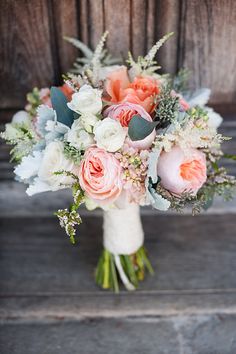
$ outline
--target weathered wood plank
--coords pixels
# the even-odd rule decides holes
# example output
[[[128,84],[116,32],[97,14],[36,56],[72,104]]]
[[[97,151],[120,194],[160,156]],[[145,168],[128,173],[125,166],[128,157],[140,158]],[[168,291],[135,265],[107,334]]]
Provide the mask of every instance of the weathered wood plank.
[[[156,29],[155,35],[157,40],[163,37],[166,33],[174,32],[174,34],[164,45],[157,54],[158,62],[162,67],[162,72],[176,73],[177,69],[177,56],[178,50],[179,28],[179,12],[180,0],[158,0],[156,3],[156,19],[155,23]]]
[[[61,73],[68,70],[77,54],[74,48],[62,40],[63,35],[77,36],[90,46],[94,47],[103,32],[108,29],[110,33],[107,44],[113,55],[121,55],[126,58],[127,50],[131,49],[135,56],[145,53],[158,38],[170,31],[174,31],[175,35],[159,52],[158,59],[164,71],[175,72],[178,67],[187,66],[193,72],[191,87],[209,86],[213,89],[212,103],[234,102],[236,87],[235,61],[234,61],[236,26],[236,13],[235,9],[236,3],[232,0],[220,1],[208,0],[204,2],[191,1],[135,0],[126,1],[106,0],[68,0],[64,1],[28,0],[17,1],[9,0],[2,0],[0,33],[2,45],[0,49],[1,61],[0,79],[3,93],[0,99],[0,107],[5,108],[20,107],[24,105],[25,93],[37,85],[41,87],[55,83],[59,83]]]
[[[101,0],[96,1],[90,0],[89,3],[89,24],[90,46],[94,49],[98,43],[103,33],[107,30],[105,27],[105,11],[104,2],[105,1]]]
[[[105,26],[105,14],[104,1],[102,0],[92,1],[94,0],[79,0],[78,4],[79,22],[78,24],[79,28],[80,39],[89,46],[94,49],[98,43],[102,35],[107,29]]]
[[[77,38],[78,36],[77,8],[77,4],[76,0],[53,0],[52,15],[53,15],[54,29],[55,31],[53,40],[55,41],[58,60],[59,62],[59,74],[65,73],[71,68],[73,63],[78,55],[78,50],[73,46],[65,41],[63,38],[65,36]]]
[[[125,0],[104,0],[105,23],[105,27],[110,33],[109,37],[107,41],[108,48],[109,48],[113,55],[120,56],[127,59],[127,52],[131,47],[132,43],[131,42],[131,30],[130,19],[132,2]]]
[[[233,0],[225,0],[189,1],[185,0],[181,2],[180,43],[178,58],[178,67],[187,67],[192,71],[191,84],[194,87],[209,87],[213,90],[211,101],[215,103],[232,102],[235,100],[236,82],[235,61],[236,43],[235,39],[236,37],[236,2]]]
[[[139,54],[140,55],[145,55],[146,51],[147,43],[146,38],[147,40],[147,25],[148,27],[147,21],[148,11],[147,6],[148,2],[146,0],[145,2],[141,0],[133,0],[135,1],[131,1],[130,18],[131,24],[130,22],[131,28],[130,34],[131,40],[130,45],[130,49],[134,57],[137,58]]]
[[[80,0],[76,3],[78,3],[78,18],[79,36],[80,40],[82,40],[85,44],[90,45],[92,44],[89,41],[89,0]]]
[[[2,271],[0,275],[0,290],[1,294],[54,293],[78,292],[83,293],[97,290],[94,283],[93,274],[102,244],[102,219],[91,214],[84,217],[84,221],[79,230],[79,245],[74,247],[70,245],[69,241],[57,223],[57,219],[43,218],[17,218],[15,223],[10,219],[1,219],[1,256],[0,263]],[[202,291],[207,289],[218,290],[236,289],[236,261],[235,257],[236,247],[235,233],[236,229],[235,215],[211,215],[198,217],[154,214],[156,215],[143,215],[143,223],[146,236],[146,245],[156,273],[153,277],[148,276],[140,286],[140,290],[157,291]]]
[[[155,35],[155,31],[156,13],[156,0],[148,0],[146,7],[147,7],[146,22],[146,29],[147,33],[146,44],[146,53],[148,49],[149,50],[155,41],[156,40]]]
[[[44,0],[34,1],[27,0],[19,1],[5,0],[1,2],[0,21],[0,34],[1,38],[0,55],[1,59],[0,64],[0,92],[1,90],[0,105],[1,108],[16,108],[24,106],[25,102],[25,94],[35,86],[43,87],[53,83],[56,76],[53,56],[51,48],[51,28],[49,14],[48,1]]]
[[[101,354],[107,353],[114,354],[124,353],[177,354],[185,353],[206,354],[214,353],[217,354],[232,354],[236,352],[235,335],[236,315],[227,315],[197,316],[191,317],[185,316],[164,318],[145,318],[107,319],[86,319],[82,321],[63,321],[63,318],[59,318],[57,322],[25,323],[18,325],[11,322],[1,326],[1,337],[0,349],[3,354],[37,354],[41,353],[60,354],[90,354],[94,353]]]

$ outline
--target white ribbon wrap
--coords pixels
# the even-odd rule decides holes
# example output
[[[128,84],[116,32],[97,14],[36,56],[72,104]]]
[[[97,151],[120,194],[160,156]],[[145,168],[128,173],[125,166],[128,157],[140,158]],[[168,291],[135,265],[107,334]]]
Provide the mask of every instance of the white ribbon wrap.
[[[127,208],[121,209],[111,209],[107,211],[104,211],[103,231],[103,243],[105,248],[110,252],[115,255],[129,255],[134,253],[143,245],[144,239],[144,234],[141,221],[140,214],[140,210],[139,205],[133,204],[129,204]]]

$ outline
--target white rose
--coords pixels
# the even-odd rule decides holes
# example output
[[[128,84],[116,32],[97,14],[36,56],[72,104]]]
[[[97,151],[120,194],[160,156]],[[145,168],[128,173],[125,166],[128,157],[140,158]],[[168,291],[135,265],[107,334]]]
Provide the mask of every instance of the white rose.
[[[66,185],[73,183],[73,179],[65,175],[66,174],[58,175],[54,174],[55,172],[62,171],[66,171],[73,172],[75,167],[73,163],[65,158],[63,151],[64,149],[63,142],[55,141],[48,144],[44,152],[41,164],[39,170],[38,175],[41,181],[46,182],[52,188],[50,189],[54,191],[64,187]]]
[[[84,128],[88,133],[92,133],[93,129],[93,128],[95,125],[100,119],[95,115],[91,113],[85,113],[87,114],[82,114],[80,117],[81,124],[82,124]]]
[[[95,139],[99,148],[102,148],[110,152],[114,152],[120,149],[124,143],[124,141],[126,137],[126,130],[121,126],[120,122],[112,119],[108,117],[101,121],[100,121],[95,125],[94,130]]]
[[[102,109],[102,101],[101,97],[102,91],[95,89],[88,85],[84,85],[80,88],[79,92],[74,93],[72,96],[72,100],[68,103],[67,104],[70,109],[80,114],[84,114],[89,113],[95,114],[99,113]]]
[[[30,117],[28,113],[26,111],[22,110],[14,114],[12,119],[12,123],[21,124],[28,124],[26,125],[30,124]]]
[[[81,150],[85,149],[94,144],[94,141],[93,136],[84,130],[80,120],[81,116],[80,118],[75,120],[72,125],[71,128],[67,134],[67,140],[71,145],[80,150]]]

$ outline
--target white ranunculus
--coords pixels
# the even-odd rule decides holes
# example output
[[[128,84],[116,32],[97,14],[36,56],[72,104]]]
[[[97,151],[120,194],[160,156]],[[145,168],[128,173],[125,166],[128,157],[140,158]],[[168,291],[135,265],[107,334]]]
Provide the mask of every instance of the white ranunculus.
[[[94,141],[93,136],[86,131],[85,131],[81,122],[80,118],[74,121],[71,127],[71,128],[67,134],[67,140],[71,145],[80,150],[83,150],[94,144]]]
[[[30,124],[30,117],[28,113],[26,111],[22,110],[14,114],[12,119],[12,123],[21,124],[28,124],[26,125]]]
[[[114,120],[108,117],[101,121],[100,121],[95,125],[94,130],[95,139],[99,148],[102,148],[109,152],[114,152],[120,149],[124,143],[125,137],[126,139],[127,130],[122,127],[119,121]]]
[[[46,183],[50,186],[53,191],[60,189],[72,183],[73,183],[73,178],[69,177],[64,174],[60,175],[56,175],[55,172],[62,171],[66,171],[73,172],[75,167],[72,161],[66,159],[63,152],[64,148],[63,143],[58,141],[53,142],[49,143],[44,151],[43,156],[39,170],[38,175],[41,181]]]
[[[101,100],[102,91],[97,89],[92,88],[90,85],[84,85],[80,88],[79,92],[74,93],[72,96],[72,100],[68,103],[67,104],[70,109],[80,114],[84,114],[89,113],[96,114],[101,112],[102,108],[102,98]]]
[[[92,133],[93,129],[93,128],[95,125],[100,119],[94,114],[90,113],[85,113],[87,114],[82,114],[79,119],[80,119],[81,123],[86,131],[89,133]]]

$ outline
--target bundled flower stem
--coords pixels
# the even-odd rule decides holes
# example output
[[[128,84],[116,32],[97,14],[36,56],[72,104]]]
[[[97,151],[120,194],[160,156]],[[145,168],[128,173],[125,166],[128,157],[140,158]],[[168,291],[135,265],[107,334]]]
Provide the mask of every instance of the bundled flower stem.
[[[117,294],[119,291],[119,278],[122,282],[127,290],[131,291],[136,289],[140,281],[144,279],[146,270],[153,275],[154,273],[153,269],[147,255],[147,253],[144,247],[140,247],[138,251],[134,254],[130,255],[115,255],[104,249],[99,259],[95,274],[96,284],[105,289],[109,289],[114,290]]]

